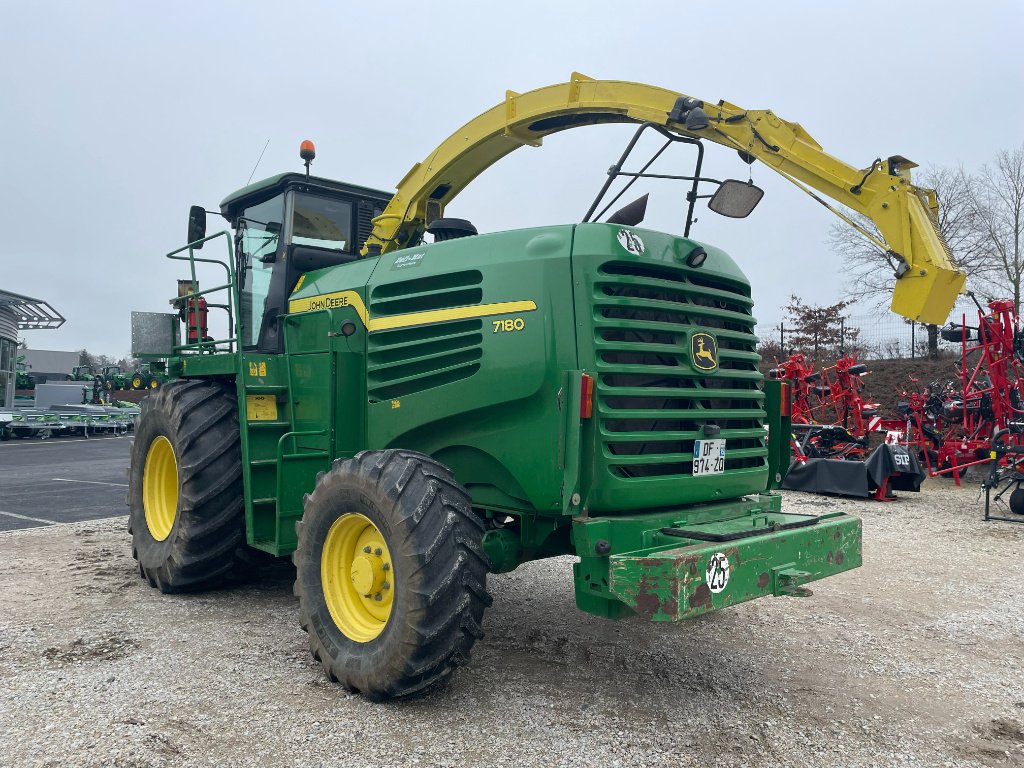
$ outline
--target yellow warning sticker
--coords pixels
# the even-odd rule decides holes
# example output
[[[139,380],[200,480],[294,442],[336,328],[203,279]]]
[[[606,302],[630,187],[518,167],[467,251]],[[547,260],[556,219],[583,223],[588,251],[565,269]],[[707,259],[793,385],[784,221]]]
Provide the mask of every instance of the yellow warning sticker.
[[[277,421],[277,403],[274,395],[246,395],[246,401],[247,421]]]

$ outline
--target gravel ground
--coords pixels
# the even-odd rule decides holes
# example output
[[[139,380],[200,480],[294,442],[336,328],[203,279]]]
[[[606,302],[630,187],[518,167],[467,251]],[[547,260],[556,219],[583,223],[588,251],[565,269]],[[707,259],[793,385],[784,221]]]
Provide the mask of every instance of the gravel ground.
[[[21,766],[340,765],[475,765],[1024,766],[1024,673],[1020,659],[1024,622],[1024,526],[981,522],[977,488],[932,479],[920,495],[906,494],[896,503],[840,501],[790,492],[786,498],[790,510],[838,506],[865,519],[864,567],[817,584],[810,599],[763,599],[676,626],[604,621],[574,609],[569,558],[530,564],[489,581],[495,600],[473,660],[444,687],[412,701],[373,705],[328,682],[310,656],[297,617],[288,565],[271,568],[255,586],[193,596],[164,597],[139,581],[123,519],[0,533],[0,764]]]

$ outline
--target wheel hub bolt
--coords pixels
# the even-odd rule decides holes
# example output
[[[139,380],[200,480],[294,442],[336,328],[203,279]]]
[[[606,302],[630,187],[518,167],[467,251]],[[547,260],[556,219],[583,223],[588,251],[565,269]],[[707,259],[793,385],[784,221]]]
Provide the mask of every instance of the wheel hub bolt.
[[[389,571],[390,569],[390,563],[384,562],[381,567],[383,571]]]
[[[373,600],[378,601],[378,602],[382,600],[382,594],[379,592],[373,596]]]
[[[382,589],[389,589],[391,585],[390,586],[390,582],[386,581],[384,581],[382,585]]]
[[[374,554],[378,557],[382,555],[382,548],[379,547],[374,550]]]
[[[363,552],[367,554],[369,554],[372,552],[371,547],[367,545],[363,548]]]

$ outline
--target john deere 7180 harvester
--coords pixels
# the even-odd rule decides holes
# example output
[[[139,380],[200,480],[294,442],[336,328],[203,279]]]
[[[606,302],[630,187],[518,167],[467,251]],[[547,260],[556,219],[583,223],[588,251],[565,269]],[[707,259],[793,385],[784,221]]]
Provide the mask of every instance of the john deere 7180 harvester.
[[[902,315],[942,323],[962,283],[935,231],[935,195],[910,184],[910,162],[896,156],[860,171],[827,155],[799,125],[723,102],[712,106],[670,90],[575,76],[567,83],[516,95],[462,127],[406,175],[394,194],[309,176],[312,144],[303,143],[306,173],[284,173],[237,191],[220,205],[233,231],[206,236],[203,208],[191,212],[188,245],[168,255],[189,269],[193,292],[173,298],[175,314],[136,314],[135,353],[168,359],[169,382],[146,399],[133,450],[128,501],[135,554],[143,577],[166,593],[208,587],[245,572],[255,551],[294,558],[300,617],[314,655],[333,679],[372,697],[401,696],[427,687],[464,662],[483,629],[488,573],[507,571],[528,560],[571,554],[578,608],[610,619],[637,614],[652,621],[675,622],[761,596],[802,594],[806,584],[861,564],[860,520],[835,511],[814,515],[783,513],[776,491],[789,459],[786,387],[759,374],[750,286],[729,254],[689,236],[696,204],[733,217],[748,214],[762,192],[747,182],[702,177],[703,140],[723,145],[873,219],[899,266],[893,305]],[[695,154],[697,170],[680,178],[688,190],[678,235],[642,229],[643,198],[600,222],[607,184],[582,222],[480,235],[468,221],[443,217],[445,207],[479,172],[521,145],[538,145],[547,134],[586,125],[626,122]],[[195,328],[200,300],[227,319],[222,339]],[[622,168],[635,140],[609,174],[609,183],[651,174]],[[216,284],[196,278],[203,268],[221,270]],[[224,258],[199,257],[203,245],[223,248]]]

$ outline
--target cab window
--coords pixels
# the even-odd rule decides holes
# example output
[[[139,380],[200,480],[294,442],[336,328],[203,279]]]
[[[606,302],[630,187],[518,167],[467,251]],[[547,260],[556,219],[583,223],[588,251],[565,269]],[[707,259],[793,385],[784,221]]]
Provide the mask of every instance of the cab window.
[[[348,202],[297,192],[294,196],[291,243],[341,251],[350,254],[353,249],[352,224],[352,205]]]
[[[270,260],[278,249],[284,215],[284,195],[279,195],[266,201],[246,208],[238,218],[236,238],[242,266],[242,282],[240,294],[240,307],[242,322],[242,348],[250,348],[257,344],[267,296],[269,292],[273,264]]]

